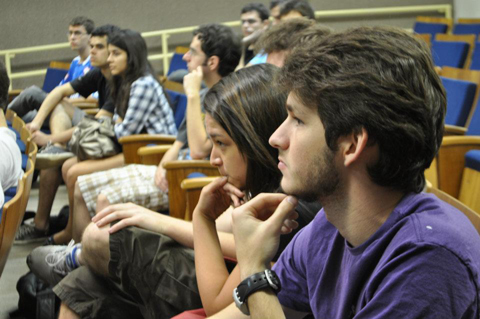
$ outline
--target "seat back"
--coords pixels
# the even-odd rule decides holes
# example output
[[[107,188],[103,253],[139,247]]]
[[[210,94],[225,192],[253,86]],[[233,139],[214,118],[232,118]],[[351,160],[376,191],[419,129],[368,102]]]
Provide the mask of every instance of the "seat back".
[[[467,127],[469,126],[476,108],[480,95],[480,71],[474,70],[463,69],[448,67],[443,67],[440,75],[444,77],[449,78],[467,81],[475,83],[477,86],[473,106],[471,110],[469,115],[465,126]]]
[[[468,23],[470,24],[462,23],[458,23],[460,24],[455,24],[453,30],[453,34],[472,34],[476,36],[477,38],[480,33],[480,23]]]
[[[459,68],[463,68],[468,54],[469,47],[468,43],[464,42],[456,42],[440,41],[434,40],[431,47],[432,55],[435,65],[441,67],[445,66],[449,66]]]
[[[476,44],[472,54],[471,62],[469,68],[472,70],[480,70],[480,42],[476,42]]]
[[[479,98],[476,104],[475,109],[470,120],[467,130],[465,135],[474,136],[480,136],[480,98]]]
[[[55,87],[59,85],[60,82],[64,79],[68,72],[68,70],[55,68],[48,68],[45,77],[42,89],[46,92],[48,93],[52,91]]]
[[[177,128],[178,129],[183,120],[184,119],[187,105],[187,99],[186,95],[175,91],[172,91],[168,89],[166,89],[167,92],[170,98],[171,106],[174,112],[175,123]]]
[[[467,55],[464,63],[463,68],[468,69],[470,66],[472,56],[474,48],[475,48],[475,42],[476,36],[471,34],[462,35],[448,34],[437,34],[435,38],[435,40],[448,42],[465,42],[469,44],[469,47]]]
[[[417,21],[414,25],[413,31],[416,33],[423,34],[430,34],[431,38],[433,39],[437,33],[446,33],[448,29],[448,25],[441,23],[431,23],[419,22]]]
[[[476,84],[472,82],[441,77],[442,82],[445,88],[447,95],[447,110],[445,119],[445,123],[447,124],[459,126],[465,126],[469,113],[472,108],[477,88]]]
[[[422,40],[427,43],[428,46],[431,47],[431,42],[432,38],[431,34],[427,33],[416,33],[413,35],[417,38]]]
[[[183,59],[183,55],[187,52],[188,52],[189,48],[185,47],[177,47],[171,59],[167,75],[168,76],[175,71],[182,69],[187,70],[187,64]]]

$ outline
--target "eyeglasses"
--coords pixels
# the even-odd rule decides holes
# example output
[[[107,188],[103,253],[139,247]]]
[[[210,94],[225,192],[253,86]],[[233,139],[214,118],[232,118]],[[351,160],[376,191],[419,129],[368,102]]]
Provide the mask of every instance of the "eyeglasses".
[[[67,37],[76,36],[74,37],[79,37],[86,34],[87,33],[84,33],[80,31],[71,31],[67,32]]]

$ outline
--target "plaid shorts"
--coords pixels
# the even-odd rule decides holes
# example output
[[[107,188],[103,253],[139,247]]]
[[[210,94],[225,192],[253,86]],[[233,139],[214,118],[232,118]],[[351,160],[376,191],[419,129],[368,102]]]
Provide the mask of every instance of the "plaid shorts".
[[[79,176],[77,182],[91,216],[95,216],[97,201],[97,196],[101,194],[105,195],[111,204],[131,202],[155,211],[168,210],[168,193],[163,192],[155,185],[154,178],[157,166],[133,164],[119,168],[112,169],[91,174]]]

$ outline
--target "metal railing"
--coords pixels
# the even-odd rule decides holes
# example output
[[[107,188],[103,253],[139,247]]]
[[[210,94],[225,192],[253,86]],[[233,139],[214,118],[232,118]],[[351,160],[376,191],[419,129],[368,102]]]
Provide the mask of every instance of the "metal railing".
[[[438,13],[442,14],[447,18],[452,18],[452,6],[448,4],[440,4],[438,5],[427,5],[411,6],[389,7],[360,9],[328,10],[315,12],[315,17],[323,20],[333,18],[355,17],[366,16],[377,16],[391,14],[413,14]],[[69,47],[69,42],[55,44],[36,46],[21,48],[4,50],[0,50],[0,55],[4,56],[7,73],[10,79],[14,79],[25,78],[44,75],[46,73],[46,69],[18,72],[13,73],[11,70],[11,59],[20,54],[32,53],[53,50],[64,49]],[[190,33],[198,27],[196,26],[187,27],[146,32],[142,33],[143,38],[161,37],[161,54],[148,55],[150,60],[163,60],[163,71],[165,75],[168,72],[169,60],[174,53],[168,51],[168,38],[175,34]],[[232,27],[240,26],[240,21],[224,22],[224,24]]]

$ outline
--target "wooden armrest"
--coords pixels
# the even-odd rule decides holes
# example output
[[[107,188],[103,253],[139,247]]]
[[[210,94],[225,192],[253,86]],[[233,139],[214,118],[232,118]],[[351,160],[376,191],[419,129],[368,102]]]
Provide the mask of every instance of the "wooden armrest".
[[[210,162],[205,160],[185,160],[181,161],[172,161],[163,163],[163,166],[166,170],[166,176],[169,187],[169,198],[170,216],[183,219],[189,220],[193,211],[193,206],[187,206],[187,195],[185,190],[181,188],[181,183],[186,179],[189,174],[196,172],[204,174],[208,176],[218,176],[219,174],[218,169],[210,164]],[[199,192],[196,196],[198,201]]]
[[[205,160],[183,160],[179,161],[172,161],[164,163],[163,166],[166,169],[176,169],[195,168],[205,168],[212,169],[212,168],[216,170],[210,163],[209,161]]]
[[[441,148],[457,145],[480,145],[480,136],[447,136],[443,138]]]
[[[458,135],[465,135],[467,130],[467,128],[453,125],[445,124],[445,129],[444,134],[445,136]]]
[[[172,135],[160,134],[133,134],[135,135],[125,136],[120,138],[119,141],[122,145],[129,143],[140,142],[154,143],[165,144],[173,144],[175,141],[176,137]]]
[[[186,220],[191,220],[192,218],[193,212],[199,200],[201,193],[203,187],[207,185],[218,177],[201,177],[199,178],[194,178],[184,179],[181,184],[181,188],[186,192],[186,210],[184,218]]]
[[[171,135],[164,135],[142,134],[137,134],[135,135],[125,136],[120,138],[119,141],[122,144],[125,161],[125,164],[141,164],[141,157],[137,153],[138,149],[149,144],[164,144],[171,145],[175,140],[175,136]]]
[[[154,146],[144,146],[139,148],[137,152],[137,153],[140,158],[140,162],[145,165],[158,165],[166,152],[171,148],[171,145],[158,145]]]
[[[181,188],[187,191],[200,189],[200,190],[214,180],[218,178],[219,177],[200,177],[198,178],[192,178],[184,179],[181,184]]]

